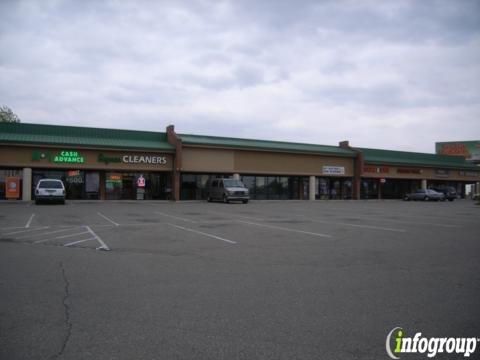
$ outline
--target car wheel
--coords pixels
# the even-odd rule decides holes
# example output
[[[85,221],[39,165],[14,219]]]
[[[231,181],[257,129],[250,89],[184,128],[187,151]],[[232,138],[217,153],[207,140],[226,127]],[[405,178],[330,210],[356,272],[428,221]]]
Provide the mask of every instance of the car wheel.
[[[447,199],[451,202],[455,200],[452,198]]]
[[[225,194],[223,197],[223,202],[225,203],[229,203],[229,201],[227,197],[226,196]]]
[[[39,205],[40,202],[37,200],[35,200],[35,205]]]
[[[410,198],[407,196],[405,196],[404,199],[404,201],[410,201]]]
[[[207,198],[207,202],[212,202],[212,199],[209,195]]]
[[[243,204],[247,204],[248,202],[248,200],[243,200],[243,202],[242,200]]]
[[[424,201],[428,201],[431,199],[427,196],[425,196],[424,199]]]

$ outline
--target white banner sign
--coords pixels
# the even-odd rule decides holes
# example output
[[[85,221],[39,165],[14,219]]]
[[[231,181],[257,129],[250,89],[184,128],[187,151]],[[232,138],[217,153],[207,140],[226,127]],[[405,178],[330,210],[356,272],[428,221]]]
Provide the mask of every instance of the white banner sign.
[[[330,175],[345,175],[345,167],[339,166],[323,166],[322,171],[323,174]]]

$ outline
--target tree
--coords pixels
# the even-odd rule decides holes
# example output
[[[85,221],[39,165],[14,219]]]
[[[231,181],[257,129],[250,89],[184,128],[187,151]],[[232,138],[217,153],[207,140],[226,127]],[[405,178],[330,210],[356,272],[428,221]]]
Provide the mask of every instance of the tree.
[[[20,118],[7,106],[0,106],[0,122],[20,122]]]

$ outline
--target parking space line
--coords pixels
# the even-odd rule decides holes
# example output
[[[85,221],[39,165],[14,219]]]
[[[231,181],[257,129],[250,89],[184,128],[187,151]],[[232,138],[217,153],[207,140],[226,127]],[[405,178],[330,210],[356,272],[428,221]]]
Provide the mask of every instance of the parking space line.
[[[401,223],[405,224],[414,225],[421,225],[434,226],[450,228],[461,228],[464,226],[460,225],[456,225],[437,223],[423,222],[414,222],[406,220],[388,219],[379,217],[375,215],[375,220],[377,221]],[[369,219],[374,216],[356,215],[356,217]]]
[[[327,234],[317,233],[300,230],[289,228],[271,225],[257,223],[239,220],[234,220],[237,222],[262,227],[276,229],[291,232],[299,233],[316,236],[323,237],[332,238],[332,235]]]
[[[63,235],[64,236],[59,236],[51,238],[39,240],[34,242],[34,244],[46,242],[51,240],[60,239],[71,237],[79,235],[87,234],[89,232],[87,231],[78,233]]]
[[[8,233],[4,234],[3,235],[3,236],[12,235],[19,233],[24,233],[34,231],[50,228],[47,226],[39,228],[31,228],[28,230],[22,230]]]
[[[30,235],[17,237],[17,239],[28,238],[36,237],[41,236],[48,235],[52,234],[66,231],[75,229],[73,228],[66,228],[58,230],[57,230],[45,233],[41,233]]]
[[[262,218],[245,216],[240,215],[236,214],[231,214],[231,217],[229,213],[225,213],[214,211],[205,211],[208,213],[216,214],[226,216],[224,217],[231,218],[232,216],[235,217],[244,218],[246,219],[263,221],[263,219]]]
[[[115,225],[115,226],[119,226],[120,224],[117,223],[111,219],[99,212],[97,212],[97,214],[109,222]]]
[[[192,220],[185,218],[180,217],[171,215],[169,214],[161,213],[163,212],[154,211],[154,213],[155,213],[162,216],[167,217],[174,219],[180,220],[191,223],[197,223],[197,221]]]
[[[25,226],[25,228],[29,228],[33,219],[35,215],[34,212],[30,217]]]
[[[307,220],[318,223],[321,223],[330,224],[348,226],[362,228],[378,230],[390,231],[395,232],[406,232],[406,229],[389,228],[370,225],[356,224],[341,222],[337,222],[320,220],[311,218],[301,215],[299,215]]]
[[[173,224],[169,223],[166,223],[167,225],[186,231],[199,234],[229,243],[234,244],[236,244],[236,242],[231,240],[226,239],[218,236],[200,231]]]
[[[82,243],[87,241],[96,240],[96,239],[92,237],[93,238],[90,238],[82,240],[76,241],[62,245],[65,247],[66,247],[77,244]]]
[[[100,247],[95,248],[98,250],[101,250],[110,251],[110,249],[103,241],[89,226],[85,226],[85,227],[100,244]]]

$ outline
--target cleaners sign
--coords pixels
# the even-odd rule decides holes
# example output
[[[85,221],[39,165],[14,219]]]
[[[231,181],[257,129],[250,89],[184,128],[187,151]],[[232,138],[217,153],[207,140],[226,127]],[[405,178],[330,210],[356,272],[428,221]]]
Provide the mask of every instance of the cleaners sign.
[[[102,154],[99,154],[98,158],[98,162],[102,162],[106,164],[113,163],[136,164],[152,164],[165,165],[167,164],[167,160],[166,156],[137,155],[130,155],[110,156]]]

